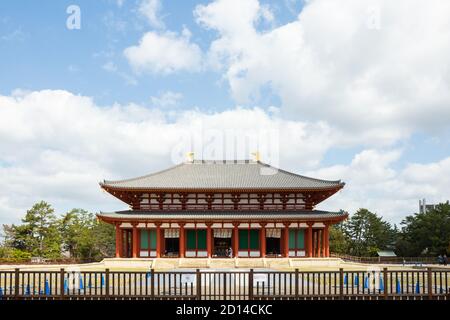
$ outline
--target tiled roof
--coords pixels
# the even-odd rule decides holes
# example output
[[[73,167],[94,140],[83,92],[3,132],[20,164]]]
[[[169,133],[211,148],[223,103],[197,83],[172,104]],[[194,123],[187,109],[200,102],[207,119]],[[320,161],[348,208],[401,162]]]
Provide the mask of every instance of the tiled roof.
[[[173,212],[161,211],[134,211],[130,210],[128,211],[108,212],[110,213],[102,212],[97,214],[100,218],[123,219],[128,219],[132,220],[137,219],[149,219],[172,220],[200,220],[204,219],[211,220],[234,220],[238,219],[259,220],[299,219],[302,220],[333,219],[346,217],[347,213],[342,211],[338,212],[333,212],[314,210],[302,210],[290,212],[263,211],[236,212],[232,211],[216,212],[186,211],[177,211]]]
[[[303,176],[282,170],[263,163],[258,161],[241,160],[239,161],[218,161],[196,160],[192,162],[186,162],[161,171],[144,176],[131,179],[114,181],[104,181],[101,186],[106,187],[132,189],[273,189],[317,189],[340,188],[345,184],[339,180],[335,181],[322,180]]]

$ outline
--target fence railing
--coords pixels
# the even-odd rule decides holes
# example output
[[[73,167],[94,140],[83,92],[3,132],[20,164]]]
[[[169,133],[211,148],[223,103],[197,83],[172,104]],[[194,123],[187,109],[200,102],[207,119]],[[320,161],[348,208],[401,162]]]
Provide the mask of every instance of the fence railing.
[[[433,299],[450,300],[450,269],[392,270],[384,269],[358,271],[346,271],[342,269],[335,271],[263,271],[251,269],[247,271],[184,271],[162,272],[152,270],[147,272],[109,271],[69,271],[62,269],[58,271],[24,271],[17,269],[13,271],[0,271],[0,299],[185,299],[208,300],[258,300],[281,299]]]
[[[34,258],[0,258],[0,264],[5,265],[12,264],[10,265],[25,264],[76,264],[87,263],[100,262],[102,259],[92,259],[70,258],[51,259],[43,258],[38,258],[32,257]]]
[[[398,264],[415,264],[413,265],[422,264],[437,264],[437,258],[435,257],[376,257],[361,257],[343,254],[330,253],[330,257],[340,258],[347,261],[362,263],[375,263]]]

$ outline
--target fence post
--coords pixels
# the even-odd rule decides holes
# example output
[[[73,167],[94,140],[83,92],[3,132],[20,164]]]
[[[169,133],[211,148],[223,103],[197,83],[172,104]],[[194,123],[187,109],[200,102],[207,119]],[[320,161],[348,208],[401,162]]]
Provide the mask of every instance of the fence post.
[[[297,267],[295,270],[295,299],[298,300],[299,294],[299,271]]]
[[[200,270],[198,269],[196,269],[196,280],[197,286],[196,284],[197,288],[197,300],[201,300],[201,277]]]
[[[430,301],[433,297],[432,286],[432,269],[431,267],[427,267],[427,286],[428,298]]]
[[[249,286],[249,300],[253,300],[253,276],[254,272],[253,269],[250,269],[248,282]]]
[[[223,299],[226,300],[227,300],[227,285],[226,287],[227,280],[226,282],[227,278],[227,274],[225,271],[223,274],[223,289],[224,295]],[[220,284],[220,279],[219,282]]]
[[[64,286],[65,278],[65,272],[64,268],[61,268],[60,271],[60,298],[61,300],[64,299],[65,291],[65,284]]]
[[[109,268],[106,268],[105,271],[105,295],[106,299],[109,299],[110,297],[110,285],[109,287],[110,281],[110,272]]]
[[[340,277],[339,286],[339,297],[342,301],[344,297],[344,275],[343,268],[340,268],[339,271],[339,279]]]
[[[383,269],[383,289],[384,299],[387,300],[388,298],[388,276],[387,269],[385,266]]]
[[[151,287],[150,286],[151,294],[151,298],[154,299],[155,291],[155,287],[154,285],[155,281],[154,277],[155,277],[154,269],[151,269],[151,285],[150,283]]]
[[[19,268],[15,268],[15,280],[14,278],[15,284],[14,293],[15,299],[18,299],[19,295]]]

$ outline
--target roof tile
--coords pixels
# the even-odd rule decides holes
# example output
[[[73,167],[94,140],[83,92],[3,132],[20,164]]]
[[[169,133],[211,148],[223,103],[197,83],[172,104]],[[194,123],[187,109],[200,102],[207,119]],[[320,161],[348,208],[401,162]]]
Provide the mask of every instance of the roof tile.
[[[276,168],[258,161],[239,160],[235,161],[226,161],[196,160],[192,162],[186,162],[161,171],[144,176],[131,179],[114,181],[104,181],[101,185],[105,187],[136,189],[252,189],[311,189],[336,188],[341,187],[345,184],[339,180],[335,181],[321,180],[300,175]]]

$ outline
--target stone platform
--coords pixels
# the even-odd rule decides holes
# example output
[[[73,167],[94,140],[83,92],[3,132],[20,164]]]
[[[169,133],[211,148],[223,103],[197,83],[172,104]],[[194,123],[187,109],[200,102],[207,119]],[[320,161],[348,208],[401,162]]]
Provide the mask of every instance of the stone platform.
[[[261,268],[278,270],[310,268],[316,267],[323,268],[339,268],[344,262],[338,258],[232,258],[228,259],[212,258],[162,258],[158,259],[126,258],[109,258],[102,261],[104,267],[113,269],[118,268],[139,268],[161,270],[188,269],[198,268],[203,269],[207,268],[214,269],[228,269],[241,268],[245,269],[254,268]]]

